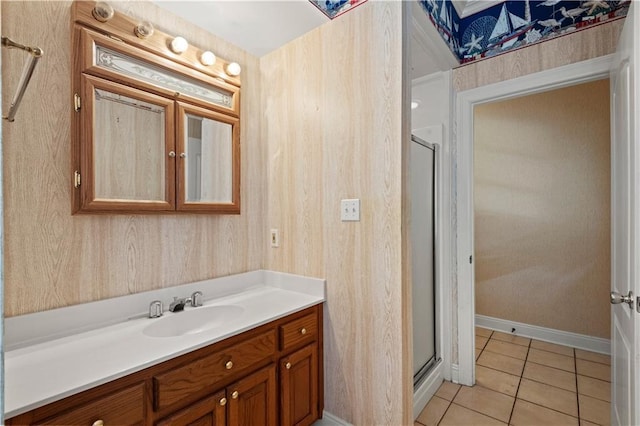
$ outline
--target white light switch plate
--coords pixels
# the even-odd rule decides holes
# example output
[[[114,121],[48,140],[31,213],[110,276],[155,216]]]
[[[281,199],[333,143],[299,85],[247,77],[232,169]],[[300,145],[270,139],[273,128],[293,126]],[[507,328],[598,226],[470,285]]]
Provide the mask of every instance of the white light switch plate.
[[[276,248],[278,248],[280,244],[279,233],[278,229],[271,229],[270,232],[270,240],[271,247]]]
[[[342,199],[341,202],[341,221],[360,221],[360,199]]]

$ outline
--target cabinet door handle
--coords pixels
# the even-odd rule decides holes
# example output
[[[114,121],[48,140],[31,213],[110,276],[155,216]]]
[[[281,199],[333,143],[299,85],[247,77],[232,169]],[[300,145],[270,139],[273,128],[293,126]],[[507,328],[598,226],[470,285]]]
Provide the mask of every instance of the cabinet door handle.
[[[304,335],[308,332],[307,331],[306,328],[302,328],[300,331],[301,334]]]
[[[174,151],[170,151],[168,154],[168,156],[172,158],[176,157],[176,153]]]
[[[233,400],[234,399],[237,399],[239,397],[239,393],[238,391],[234,391],[231,396]]]
[[[93,426],[104,426],[104,421],[101,419],[94,421],[92,425]]]
[[[232,361],[228,361],[225,365],[225,367],[227,370],[231,370],[233,367],[233,363]]]
[[[220,406],[225,406],[227,403],[227,399],[225,398],[221,398],[219,402]]]
[[[290,364],[292,363],[288,362],[285,364],[285,368],[288,370],[290,369],[292,365]]]
[[[187,156],[187,154],[183,152],[183,153],[180,154],[180,158],[186,158]]]

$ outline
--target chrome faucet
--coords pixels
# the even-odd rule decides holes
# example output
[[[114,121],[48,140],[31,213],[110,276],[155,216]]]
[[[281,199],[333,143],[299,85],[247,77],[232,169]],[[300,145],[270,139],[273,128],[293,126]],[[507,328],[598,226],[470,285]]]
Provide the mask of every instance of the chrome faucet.
[[[172,312],[178,312],[184,310],[185,302],[186,304],[186,300],[187,299],[174,297],[172,302],[171,302],[169,306],[169,310]]]
[[[190,305],[194,307],[198,307],[203,305],[203,293],[199,291],[195,291],[197,292],[192,293],[191,297],[187,298],[180,298],[174,297],[174,300],[170,304],[168,309],[172,312],[178,312],[184,310],[186,305]]]
[[[190,298],[186,299],[185,303],[189,304],[194,307],[198,307],[203,305],[203,294],[201,291],[197,291],[192,294]]]
[[[157,318],[162,316],[163,314],[163,306],[161,301],[160,300],[156,300],[152,302],[151,301],[149,308],[149,318]]]

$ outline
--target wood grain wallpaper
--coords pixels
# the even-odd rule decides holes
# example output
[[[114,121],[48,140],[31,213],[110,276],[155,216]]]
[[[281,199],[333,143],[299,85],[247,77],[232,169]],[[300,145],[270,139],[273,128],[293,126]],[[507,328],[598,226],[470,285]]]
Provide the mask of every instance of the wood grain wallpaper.
[[[456,68],[453,72],[453,83],[455,90],[461,91],[519,77],[525,75],[609,54],[614,52],[625,19],[620,19],[599,25],[580,31],[574,32],[504,54]]]
[[[326,278],[328,295],[325,313],[325,409],[352,424],[398,425],[411,423],[410,385],[407,374],[406,351],[402,280],[402,114],[402,2],[368,2],[260,59],[263,74],[264,138],[268,145],[268,227],[280,229],[280,248],[268,249],[266,267],[274,270]],[[361,222],[340,222],[340,199],[361,198]]]
[[[474,114],[474,160],[476,313],[496,318],[608,339],[610,334],[610,161],[609,84],[607,79],[509,100],[476,106]]]
[[[70,127],[71,102],[70,73],[70,1],[1,1],[3,34],[23,43],[42,47],[45,53],[37,68],[14,122],[3,125],[5,225],[5,307],[7,317],[144,291],[261,268],[268,238],[264,230],[264,212],[266,208],[266,144],[261,139],[260,79],[258,59],[238,48],[184,21],[146,1],[110,2],[115,8],[135,17],[143,17],[166,33],[179,33],[196,46],[210,49],[221,57],[239,62],[242,66],[241,142],[242,148],[242,215],[101,215],[71,216]],[[2,49],[3,107],[8,105],[26,57],[18,51]]]

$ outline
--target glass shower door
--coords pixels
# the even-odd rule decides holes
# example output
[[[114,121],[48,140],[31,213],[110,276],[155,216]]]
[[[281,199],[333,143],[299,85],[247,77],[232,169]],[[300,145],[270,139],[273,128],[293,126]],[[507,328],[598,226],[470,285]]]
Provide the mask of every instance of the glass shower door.
[[[436,360],[436,348],[435,281],[435,146],[412,135],[411,152],[411,200],[412,222],[411,234],[412,246],[412,268],[413,286],[412,295],[413,317],[414,385],[418,383],[428,372]]]

